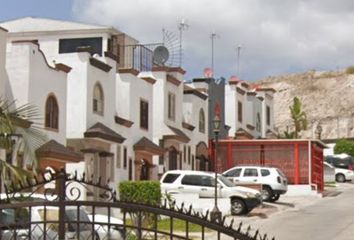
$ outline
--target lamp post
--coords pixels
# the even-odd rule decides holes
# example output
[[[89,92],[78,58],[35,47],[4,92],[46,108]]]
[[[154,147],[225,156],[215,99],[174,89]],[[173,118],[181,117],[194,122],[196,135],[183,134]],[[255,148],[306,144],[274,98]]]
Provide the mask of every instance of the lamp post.
[[[217,157],[218,137],[218,133],[219,135],[221,121],[219,116],[216,114],[213,120],[213,130],[215,138],[215,149],[214,170],[215,174],[214,185],[215,190],[214,195],[215,193],[214,197],[215,201],[213,210],[211,212],[211,221],[216,222],[220,222],[221,220],[221,213],[217,206],[217,197],[218,199],[217,192]]]

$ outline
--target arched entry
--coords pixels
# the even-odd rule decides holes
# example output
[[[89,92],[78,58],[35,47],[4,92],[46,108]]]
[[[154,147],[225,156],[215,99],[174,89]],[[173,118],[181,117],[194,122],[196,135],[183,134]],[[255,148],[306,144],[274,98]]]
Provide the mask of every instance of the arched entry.
[[[196,165],[197,165],[196,168],[198,170],[205,171],[209,171],[210,169],[210,162],[208,158],[208,149],[207,144],[203,142],[199,142],[196,147],[196,160],[197,158]]]
[[[169,170],[173,170],[177,169],[177,162],[178,152],[175,147],[171,146],[169,149],[169,167],[168,165]]]

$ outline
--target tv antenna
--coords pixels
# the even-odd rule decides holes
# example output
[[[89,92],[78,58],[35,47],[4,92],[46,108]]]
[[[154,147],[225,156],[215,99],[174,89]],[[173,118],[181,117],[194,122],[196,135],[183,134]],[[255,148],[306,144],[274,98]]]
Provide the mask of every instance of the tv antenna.
[[[217,36],[218,37],[220,36],[214,32],[210,35],[211,39],[211,52],[212,50],[211,55],[211,69],[213,73],[215,72],[214,69],[214,40]]]
[[[181,19],[181,20],[178,24],[178,28],[180,36],[179,49],[180,58],[179,61],[179,66],[182,67],[182,55],[183,57],[182,48],[182,43],[183,31],[187,30],[189,27],[189,25],[188,25],[186,20],[185,19]]]
[[[178,51],[179,51],[179,40],[175,33],[169,31],[163,28],[162,31],[163,42],[163,46],[167,48],[169,53],[169,57],[167,61],[164,64],[164,65],[169,66],[176,66],[176,62],[180,63],[180,59],[181,57]]]

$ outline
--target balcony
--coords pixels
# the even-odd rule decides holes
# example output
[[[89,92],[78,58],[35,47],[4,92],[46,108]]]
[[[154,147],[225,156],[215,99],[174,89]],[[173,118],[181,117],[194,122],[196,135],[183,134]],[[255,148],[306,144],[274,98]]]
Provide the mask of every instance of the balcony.
[[[139,72],[150,71],[152,70],[153,64],[153,50],[155,45],[119,45],[118,47],[119,55],[118,53],[119,59],[119,70],[131,70]]]

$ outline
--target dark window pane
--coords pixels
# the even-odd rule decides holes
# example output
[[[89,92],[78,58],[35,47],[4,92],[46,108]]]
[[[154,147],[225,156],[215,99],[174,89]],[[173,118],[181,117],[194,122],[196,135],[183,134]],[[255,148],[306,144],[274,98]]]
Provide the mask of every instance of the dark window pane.
[[[204,186],[202,184],[202,181],[201,176],[191,175],[185,175],[182,180],[182,184],[185,185]]]
[[[258,175],[257,169],[246,168],[244,172],[244,175],[242,176],[247,177],[257,177]]]
[[[172,183],[181,175],[179,174],[167,174],[163,180],[163,183]]]
[[[214,178],[213,178],[209,176],[201,176],[201,184],[202,186],[211,187],[216,186],[214,185],[215,183]]]
[[[242,170],[241,168],[236,168],[238,169],[234,169],[230,171],[225,174],[226,177],[239,177]]]
[[[239,100],[238,103],[238,121],[242,123],[243,117],[243,113],[242,104]]]
[[[70,53],[77,52],[77,48],[80,47],[91,47],[92,54],[98,53],[101,57],[102,53],[102,38],[100,37],[98,38],[86,38],[66,39],[60,39],[59,42],[59,53]]]
[[[266,176],[270,175],[270,171],[266,169],[261,169],[261,176]]]
[[[140,103],[140,127],[144,129],[148,129],[148,102],[141,100]]]

